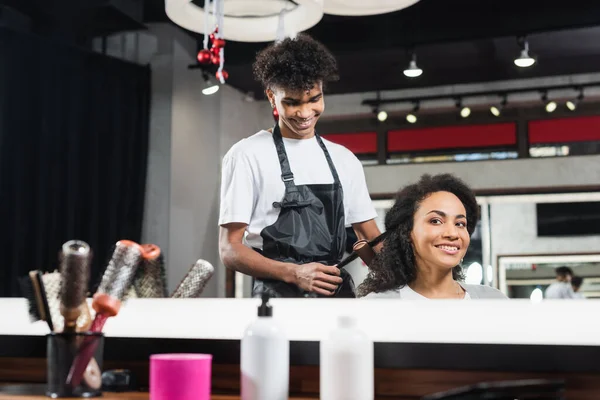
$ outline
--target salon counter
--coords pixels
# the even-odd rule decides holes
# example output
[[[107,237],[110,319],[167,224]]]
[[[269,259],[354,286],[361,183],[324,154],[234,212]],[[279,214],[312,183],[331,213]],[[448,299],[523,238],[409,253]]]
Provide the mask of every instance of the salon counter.
[[[447,301],[416,302],[382,299],[273,299],[274,316],[282,325],[290,339],[290,392],[295,396],[318,397],[319,381],[319,341],[335,323],[338,315],[354,315],[360,327],[375,341],[375,385],[378,398],[415,399],[423,395],[479,382],[524,379],[561,379],[566,381],[568,399],[597,399],[600,392],[600,319],[594,318],[600,305],[598,301],[548,301],[541,303],[522,301],[482,300],[469,302]],[[119,315],[107,322],[105,329],[104,369],[126,368],[135,372],[141,390],[147,390],[149,355],[159,353],[209,353],[213,355],[212,393],[239,395],[239,366],[240,340],[247,325],[254,319],[259,301],[254,299],[133,299],[126,303]],[[21,299],[0,299],[0,315],[5,322],[12,319],[13,323],[0,325],[0,382],[45,382],[45,336],[47,329],[43,323],[30,324],[26,318],[26,306]],[[557,325],[556,315],[566,315],[579,325],[575,330],[571,324]]]
[[[12,385],[4,387],[0,386],[0,399],[29,400],[47,400],[48,398],[43,393],[43,385]],[[135,392],[109,393],[105,392],[100,399],[105,400],[149,400],[149,393],[145,392]],[[240,396],[230,395],[212,395],[210,400],[240,400]],[[293,397],[288,400],[314,400],[314,398],[298,397]],[[31,394],[33,393],[41,393],[39,394]]]

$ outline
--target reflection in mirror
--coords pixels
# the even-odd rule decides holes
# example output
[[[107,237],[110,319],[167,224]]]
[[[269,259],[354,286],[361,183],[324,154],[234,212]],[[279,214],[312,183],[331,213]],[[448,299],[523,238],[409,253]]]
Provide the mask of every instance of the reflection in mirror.
[[[573,272],[573,278],[570,284],[575,294],[575,298],[584,298],[589,299],[600,298],[600,254],[568,254],[564,255],[539,255],[517,256],[498,256],[500,289],[510,298],[540,300],[546,297],[546,290],[552,283],[556,282],[556,269],[560,267],[569,267]],[[581,285],[577,287],[578,279],[575,277],[582,278]]]

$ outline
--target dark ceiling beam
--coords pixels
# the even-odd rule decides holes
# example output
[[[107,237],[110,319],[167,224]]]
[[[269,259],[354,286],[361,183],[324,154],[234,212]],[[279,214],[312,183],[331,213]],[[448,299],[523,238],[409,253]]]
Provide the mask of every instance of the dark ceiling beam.
[[[581,88],[596,86],[600,86],[600,81],[583,84],[558,85],[516,89],[496,90],[472,92],[467,92],[448,95],[446,94],[423,96],[406,97],[383,99],[369,99],[363,100],[361,104],[363,105],[375,107],[387,104],[408,103],[416,101],[426,101],[446,99],[462,99],[472,97],[491,95],[497,95],[500,97],[511,94],[538,92],[542,93],[546,91],[555,90],[573,89],[577,90]]]

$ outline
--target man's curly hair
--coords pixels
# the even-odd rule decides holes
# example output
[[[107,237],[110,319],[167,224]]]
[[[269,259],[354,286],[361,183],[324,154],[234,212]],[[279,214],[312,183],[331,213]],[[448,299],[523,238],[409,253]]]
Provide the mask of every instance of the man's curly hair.
[[[339,79],[337,63],[334,57],[324,45],[306,34],[299,34],[294,38],[287,38],[271,45],[259,52],[253,65],[254,78],[262,83],[265,89],[274,87],[274,86],[294,91],[303,91],[312,89],[315,84],[320,82],[324,84]]]
[[[410,237],[413,227],[414,215],[423,200],[433,193],[444,191],[452,193],[460,199],[466,210],[468,234],[472,234],[479,218],[479,209],[474,195],[470,188],[461,180],[450,174],[443,174],[432,176],[425,173],[417,183],[408,185],[397,193],[395,203],[386,215],[385,220],[385,230],[389,233],[385,240],[381,251],[375,258],[370,266],[368,276],[358,288],[358,296],[364,296],[372,292],[382,292],[403,287],[416,279],[417,272],[415,256]],[[454,280],[464,280],[461,265],[456,265],[452,271]]]

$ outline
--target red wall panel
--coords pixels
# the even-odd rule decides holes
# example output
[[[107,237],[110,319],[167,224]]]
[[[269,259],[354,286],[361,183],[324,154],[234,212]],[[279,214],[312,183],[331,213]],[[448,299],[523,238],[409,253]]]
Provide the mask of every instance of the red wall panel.
[[[600,116],[592,116],[590,117],[581,117],[565,118],[546,120],[529,121],[529,144],[562,143],[586,141],[600,141]]]
[[[497,124],[473,125],[447,126],[443,127],[413,129],[397,130],[388,132],[388,152],[401,152],[431,150],[454,148],[475,148],[494,147],[512,145],[516,144],[516,123],[499,123]]]
[[[344,146],[355,154],[377,154],[377,132],[362,132],[360,133],[339,133],[322,135],[322,137],[333,142]]]

